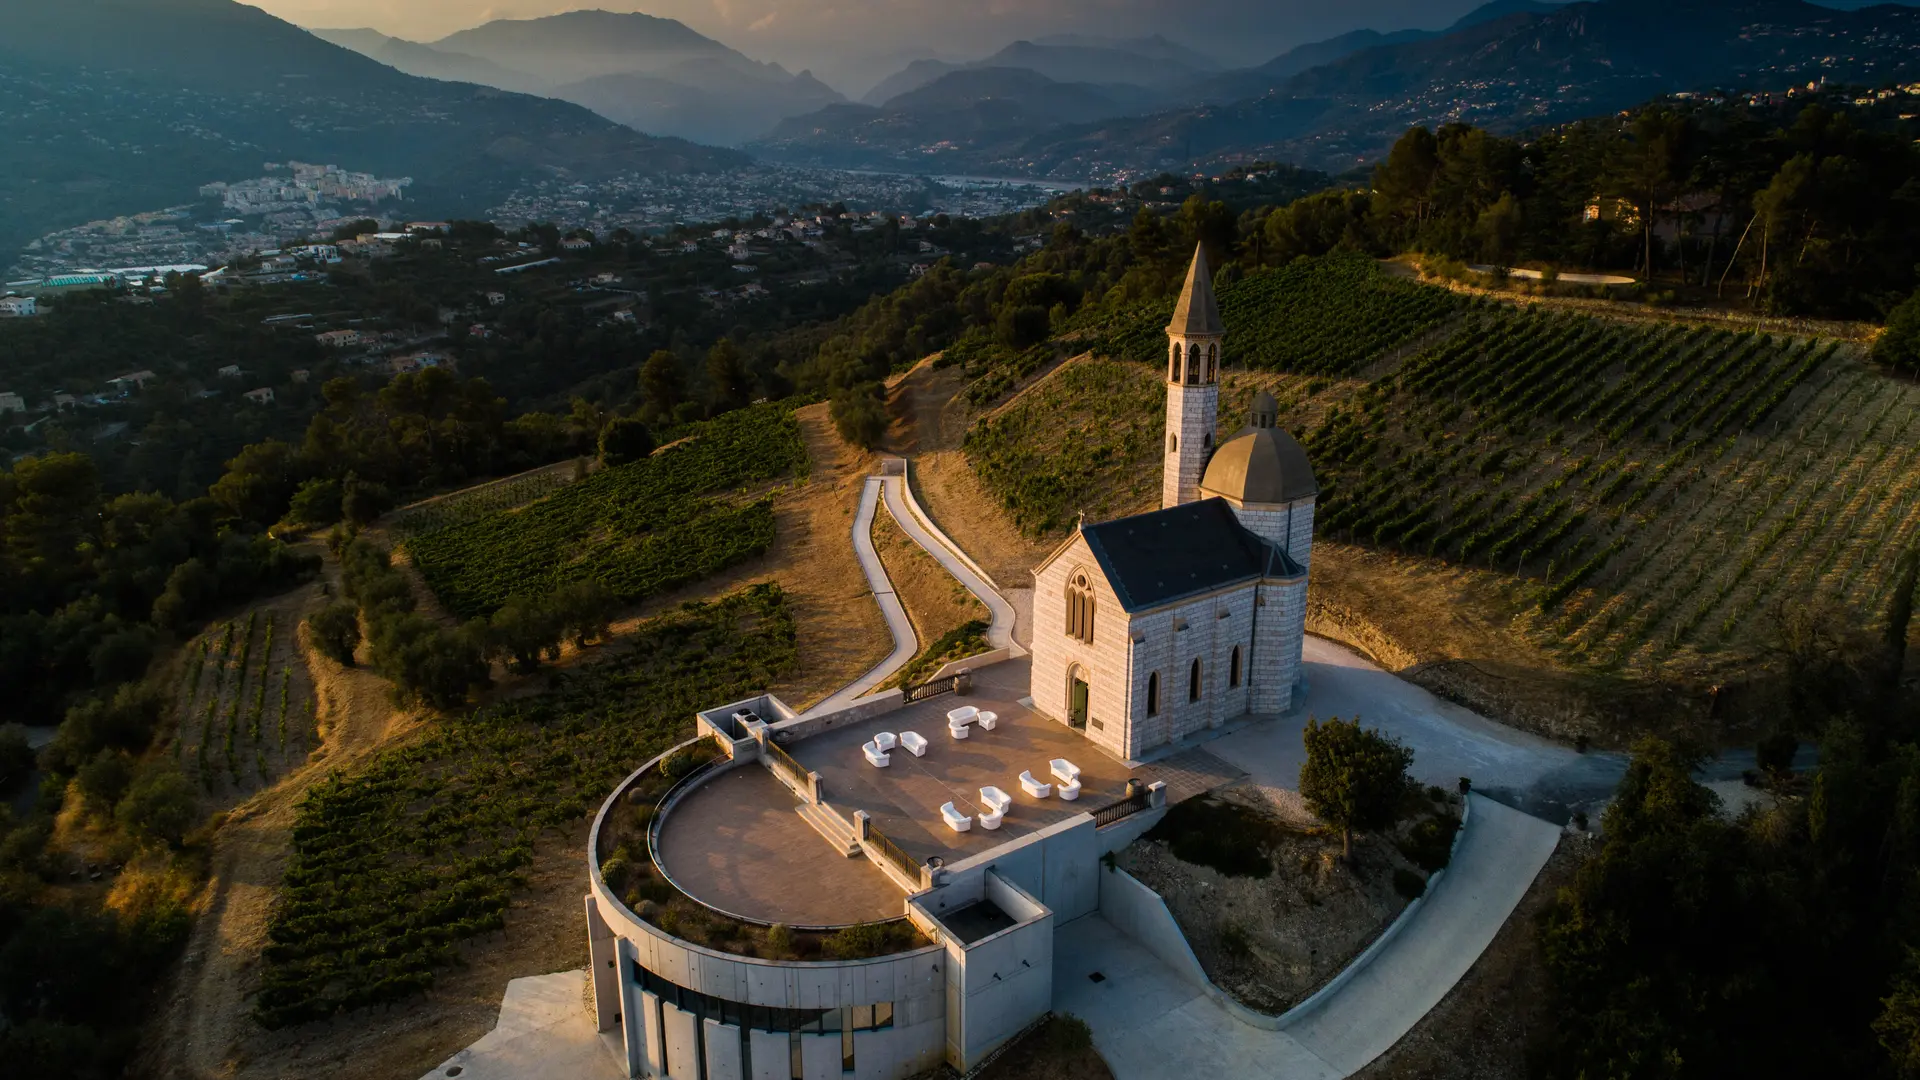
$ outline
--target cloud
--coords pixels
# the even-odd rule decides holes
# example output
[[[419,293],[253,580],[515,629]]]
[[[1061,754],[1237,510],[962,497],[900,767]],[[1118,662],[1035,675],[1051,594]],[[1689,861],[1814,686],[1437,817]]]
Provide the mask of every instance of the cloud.
[[[756,32],[765,30],[771,27],[778,21],[779,13],[775,11],[770,11],[765,15],[747,25],[747,30]]]

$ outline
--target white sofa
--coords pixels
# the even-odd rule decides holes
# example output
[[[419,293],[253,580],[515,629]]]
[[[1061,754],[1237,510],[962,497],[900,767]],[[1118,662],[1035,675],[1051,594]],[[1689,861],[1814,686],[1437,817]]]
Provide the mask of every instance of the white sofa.
[[[929,745],[927,740],[916,732],[912,731],[901,732],[899,738],[899,746],[918,758],[925,755]]]
[[[878,747],[875,742],[870,741],[861,745],[861,749],[869,764],[877,768],[890,766],[890,754]]]
[[[1052,793],[1052,786],[1048,783],[1039,780],[1028,770],[1020,774],[1019,781],[1024,791],[1030,796],[1043,799],[1049,797]]]
[[[993,731],[997,724],[997,713],[990,711],[978,711],[974,722],[984,730]]]
[[[892,732],[881,731],[875,734],[872,741],[881,751],[891,751],[898,743],[897,736]]]
[[[953,832],[965,832],[970,830],[973,821],[970,816],[959,811],[951,801],[942,804],[940,811],[945,823]]]
[[[1053,759],[1049,762],[1051,773],[1056,783],[1058,796],[1064,801],[1075,801],[1081,792],[1080,769],[1067,759]]]

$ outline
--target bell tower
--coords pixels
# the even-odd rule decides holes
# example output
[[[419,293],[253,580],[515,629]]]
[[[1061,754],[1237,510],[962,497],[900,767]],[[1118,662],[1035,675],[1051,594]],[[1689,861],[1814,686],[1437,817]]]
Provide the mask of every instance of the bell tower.
[[[1168,328],[1167,413],[1163,468],[1163,509],[1198,500],[1200,482],[1215,445],[1218,402],[1218,385],[1224,330],[1211,285],[1211,274],[1202,245],[1197,247],[1179,300]]]

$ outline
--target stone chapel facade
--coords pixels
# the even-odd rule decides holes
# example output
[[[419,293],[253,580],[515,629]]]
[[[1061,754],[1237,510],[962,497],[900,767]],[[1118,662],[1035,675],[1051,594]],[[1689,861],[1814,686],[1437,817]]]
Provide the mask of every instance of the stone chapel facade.
[[[1219,378],[1225,336],[1203,250],[1197,250],[1170,325],[1162,510],[1081,527],[1035,569],[1031,695],[1037,710],[1078,729],[1112,755],[1130,760],[1244,714],[1282,714],[1292,707],[1300,676],[1316,482],[1302,447],[1277,422],[1277,402],[1264,392],[1256,397],[1247,428],[1216,446]]]

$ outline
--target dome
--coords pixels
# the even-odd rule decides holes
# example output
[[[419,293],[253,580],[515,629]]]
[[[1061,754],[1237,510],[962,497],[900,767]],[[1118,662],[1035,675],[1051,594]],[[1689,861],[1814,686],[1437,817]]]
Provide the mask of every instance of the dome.
[[[1263,390],[1254,400],[1249,426],[1219,446],[1207,466],[1199,487],[1203,494],[1224,497],[1242,504],[1283,504],[1314,496],[1319,490],[1304,448],[1287,432],[1277,425],[1277,401]]]

